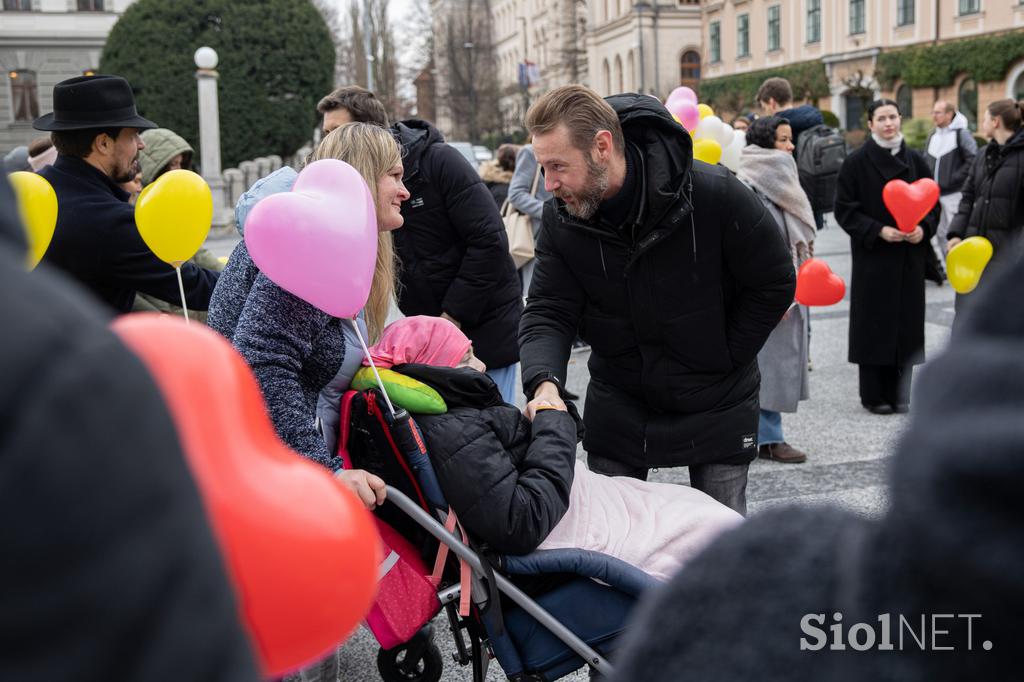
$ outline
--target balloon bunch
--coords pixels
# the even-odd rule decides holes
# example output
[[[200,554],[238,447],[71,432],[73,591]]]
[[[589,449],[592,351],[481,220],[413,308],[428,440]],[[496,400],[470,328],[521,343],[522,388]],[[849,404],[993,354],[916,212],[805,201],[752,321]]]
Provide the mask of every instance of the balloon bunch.
[[[710,164],[722,163],[735,172],[738,168],[739,152],[745,144],[745,134],[737,131],[715,114],[711,106],[704,103],[698,103],[696,93],[685,85],[674,89],[665,103],[666,108],[681,125],[690,133],[694,140],[693,151],[694,158]]]

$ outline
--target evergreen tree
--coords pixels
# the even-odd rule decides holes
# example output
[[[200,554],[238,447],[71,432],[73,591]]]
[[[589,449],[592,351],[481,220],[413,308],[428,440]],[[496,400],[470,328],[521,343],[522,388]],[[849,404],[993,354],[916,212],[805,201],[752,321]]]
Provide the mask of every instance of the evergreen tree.
[[[101,56],[100,73],[124,76],[133,88],[140,114],[186,138],[198,152],[198,110],[193,53],[204,44],[218,51],[219,97],[222,158],[225,167],[266,154],[289,156],[309,140],[317,121],[316,102],[332,90],[335,49],[331,34],[322,16],[309,0],[140,0],[129,7],[113,27]]]

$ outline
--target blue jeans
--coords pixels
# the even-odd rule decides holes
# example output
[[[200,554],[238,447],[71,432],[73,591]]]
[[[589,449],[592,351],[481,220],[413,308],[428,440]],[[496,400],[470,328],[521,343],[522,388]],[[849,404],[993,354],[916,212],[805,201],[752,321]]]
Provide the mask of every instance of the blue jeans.
[[[781,413],[762,409],[760,412],[758,431],[758,446],[776,444],[785,442],[783,431]]]
[[[749,464],[738,465],[709,463],[689,465],[691,486],[745,516],[746,512],[746,499],[745,495]],[[649,470],[644,467],[636,467],[614,460],[600,457],[588,452],[587,462],[590,469],[596,473],[611,476],[626,476],[642,480],[647,480]]]
[[[516,384],[518,363],[514,363],[505,367],[488,369],[486,373],[494,380],[505,403],[516,405]]]

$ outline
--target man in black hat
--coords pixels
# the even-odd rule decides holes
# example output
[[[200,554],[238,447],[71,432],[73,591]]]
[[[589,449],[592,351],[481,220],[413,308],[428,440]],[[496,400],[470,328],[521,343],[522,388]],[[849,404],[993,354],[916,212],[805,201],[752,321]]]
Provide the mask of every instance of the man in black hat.
[[[55,163],[39,172],[54,186],[58,200],[58,216],[54,236],[42,262],[61,268],[118,312],[130,312],[137,290],[171,303],[181,303],[175,271],[151,252],[136,229],[133,207],[127,201],[129,196],[118,184],[133,179],[136,173],[138,152],[145,147],[138,132],[157,125],[138,115],[128,81],[118,76],[82,76],[63,81],[54,86],[54,111],[35,120],[34,128],[49,131],[59,155]],[[219,273],[186,262],[180,268],[189,309],[206,310]]]

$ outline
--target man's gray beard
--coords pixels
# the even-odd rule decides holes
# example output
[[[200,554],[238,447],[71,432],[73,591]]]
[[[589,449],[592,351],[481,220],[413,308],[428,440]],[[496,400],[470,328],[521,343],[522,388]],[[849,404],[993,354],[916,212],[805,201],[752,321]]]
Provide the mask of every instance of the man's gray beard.
[[[607,190],[609,183],[607,167],[601,165],[588,156],[586,160],[588,169],[585,193],[576,196],[576,203],[575,207],[567,203],[566,210],[570,215],[585,220],[590,220],[596,213],[600,206],[604,194]]]

